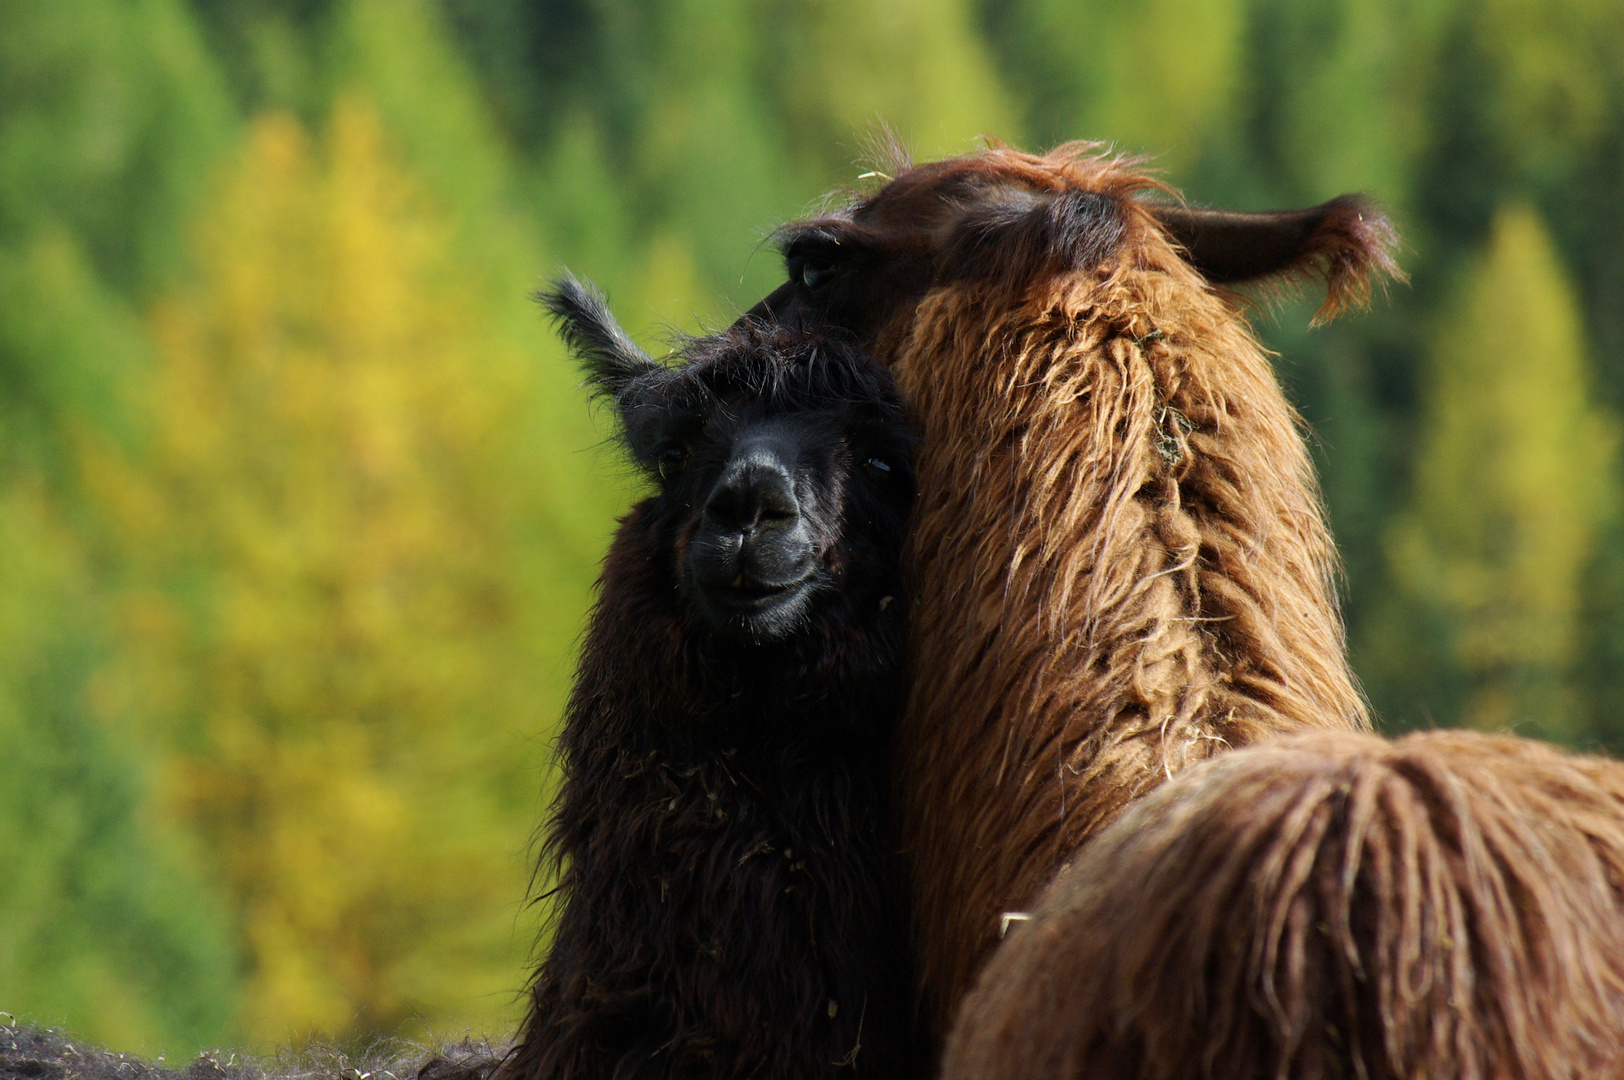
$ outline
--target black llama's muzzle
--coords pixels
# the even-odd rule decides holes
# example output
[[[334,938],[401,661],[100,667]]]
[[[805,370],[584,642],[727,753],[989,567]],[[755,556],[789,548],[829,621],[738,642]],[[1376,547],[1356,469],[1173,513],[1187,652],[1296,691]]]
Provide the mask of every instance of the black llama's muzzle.
[[[756,639],[780,637],[793,629],[817,576],[817,546],[806,503],[809,485],[798,485],[794,466],[797,448],[790,433],[767,428],[742,434],[707,495],[688,548],[688,575],[704,610],[722,628],[741,631]]]

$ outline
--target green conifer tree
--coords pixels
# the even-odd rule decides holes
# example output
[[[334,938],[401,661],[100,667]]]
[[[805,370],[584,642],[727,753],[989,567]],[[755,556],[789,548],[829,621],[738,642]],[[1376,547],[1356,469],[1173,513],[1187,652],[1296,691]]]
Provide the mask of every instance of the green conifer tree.
[[[1487,249],[1468,272],[1433,336],[1421,440],[1410,512],[1392,528],[1388,553],[1405,626],[1388,619],[1372,631],[1389,639],[1371,650],[1425,701],[1427,684],[1460,686],[1459,713],[1432,717],[1494,731],[1531,724],[1535,732],[1571,742],[1588,737],[1571,677],[1579,648],[1581,585],[1592,558],[1599,527],[1617,498],[1615,425],[1592,403],[1585,342],[1570,285],[1539,217],[1527,206],[1511,206],[1497,216]],[[1431,655],[1454,671],[1419,670],[1407,664],[1407,655]],[[1440,639],[1410,648],[1428,629]]]

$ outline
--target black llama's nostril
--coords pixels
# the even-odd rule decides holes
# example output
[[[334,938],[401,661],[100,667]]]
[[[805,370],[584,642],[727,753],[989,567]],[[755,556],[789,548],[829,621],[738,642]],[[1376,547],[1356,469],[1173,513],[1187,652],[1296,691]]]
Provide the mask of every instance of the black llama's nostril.
[[[776,456],[764,451],[742,456],[732,463],[707,500],[704,513],[707,521],[713,528],[736,531],[748,535],[764,527],[788,525],[800,516],[800,507],[794,491],[793,477]]]

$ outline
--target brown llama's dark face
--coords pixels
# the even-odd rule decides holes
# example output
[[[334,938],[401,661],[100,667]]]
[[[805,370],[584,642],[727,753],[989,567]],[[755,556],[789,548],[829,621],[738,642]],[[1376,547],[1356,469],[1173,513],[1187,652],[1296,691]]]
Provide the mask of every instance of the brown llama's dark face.
[[[745,328],[688,343],[674,367],[656,362],[629,343],[597,296],[573,281],[544,298],[587,363],[588,380],[615,403],[626,447],[656,486],[645,518],[660,559],[669,560],[675,587],[698,625],[739,643],[758,644],[783,640],[812,625],[831,608],[863,607],[896,588],[905,523],[913,495],[912,438],[891,376],[849,345],[781,328]]]
[[[907,312],[934,286],[967,279],[1013,282],[1095,263],[1121,242],[1125,220],[1122,203],[1114,194],[1059,186],[1053,178],[989,157],[938,162],[911,169],[849,209],[783,228],[779,238],[789,279],[747,315],[804,329],[838,327],[870,342],[898,315]]]

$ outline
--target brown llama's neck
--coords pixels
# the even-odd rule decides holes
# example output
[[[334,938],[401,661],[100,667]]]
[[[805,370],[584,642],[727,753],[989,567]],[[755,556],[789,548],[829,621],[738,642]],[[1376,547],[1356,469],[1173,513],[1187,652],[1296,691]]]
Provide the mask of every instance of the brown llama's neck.
[[[998,936],[1000,913],[1020,908],[1079,845],[1161,780],[1219,750],[1302,728],[1366,728],[1367,710],[1348,668],[1332,580],[1335,560],[1305,442],[1261,350],[1234,312],[1183,263],[1140,208],[1119,257],[1100,268],[1040,282],[1011,299],[973,282],[927,295],[893,358],[893,371],[923,424],[911,552],[911,650],[916,679],[899,734],[898,777],[903,845],[911,860],[916,943],[928,1017],[938,1032]]]

